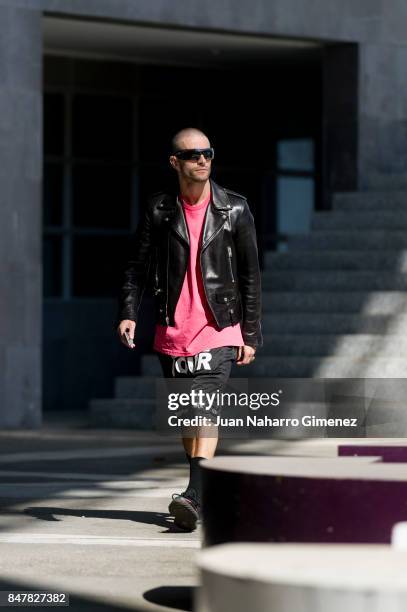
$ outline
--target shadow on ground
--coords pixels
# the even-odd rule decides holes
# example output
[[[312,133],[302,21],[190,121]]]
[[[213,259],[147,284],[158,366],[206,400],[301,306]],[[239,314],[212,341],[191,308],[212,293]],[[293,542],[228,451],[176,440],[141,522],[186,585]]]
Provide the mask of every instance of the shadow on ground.
[[[144,598],[148,601],[157,605],[166,606],[170,608],[181,609],[187,612],[192,612],[193,608],[194,595],[195,587],[185,586],[162,586],[150,590],[143,593]]]
[[[160,533],[165,533],[174,532],[178,533],[183,531],[173,525],[173,520],[168,513],[140,511],[105,511],[82,509],[74,509],[48,506],[40,507],[32,507],[24,508],[24,514],[44,521],[55,522],[59,522],[58,516],[72,516],[88,518],[110,519],[115,520],[127,520],[139,523],[156,525],[160,527],[167,527],[168,529]]]

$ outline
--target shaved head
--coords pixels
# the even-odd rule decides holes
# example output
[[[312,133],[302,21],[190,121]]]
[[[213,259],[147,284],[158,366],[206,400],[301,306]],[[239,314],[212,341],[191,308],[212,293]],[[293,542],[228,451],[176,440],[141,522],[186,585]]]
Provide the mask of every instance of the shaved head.
[[[208,138],[201,130],[191,127],[187,127],[189,128],[184,128],[176,133],[173,137],[171,142],[172,152],[173,153],[181,149],[192,148],[203,148],[210,147],[210,143]]]
[[[198,161],[194,160],[180,159],[173,154],[180,150],[191,149],[207,149],[211,146],[208,138],[201,130],[191,127],[187,127],[177,132],[172,139],[171,143],[172,151],[169,160],[171,165],[177,173],[181,188],[182,193],[191,195],[194,190],[198,190],[200,196],[202,193],[202,189],[208,190],[209,180],[211,169],[212,159],[207,159],[201,154]]]

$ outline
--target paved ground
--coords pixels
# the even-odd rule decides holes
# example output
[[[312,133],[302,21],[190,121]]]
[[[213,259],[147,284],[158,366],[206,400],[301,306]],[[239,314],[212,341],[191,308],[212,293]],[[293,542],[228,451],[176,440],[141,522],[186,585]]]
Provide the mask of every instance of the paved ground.
[[[83,428],[81,424],[47,421],[41,431],[0,432],[0,590],[39,590],[48,588],[70,592],[71,610],[140,610],[192,610],[194,590],[198,583],[194,560],[201,546],[201,530],[191,533],[179,532],[168,515],[167,508],[171,493],[185,489],[188,473],[185,456],[178,440],[145,432],[94,430]],[[258,454],[281,453],[335,455],[334,440],[313,440],[295,445],[286,442],[225,440],[219,444],[218,454],[239,453]]]

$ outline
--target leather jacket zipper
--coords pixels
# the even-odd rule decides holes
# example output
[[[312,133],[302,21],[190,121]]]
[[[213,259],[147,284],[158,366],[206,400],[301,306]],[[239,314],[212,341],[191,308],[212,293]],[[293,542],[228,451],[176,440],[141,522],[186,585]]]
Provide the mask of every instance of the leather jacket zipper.
[[[234,273],[233,275],[232,258],[232,250],[231,246],[227,246],[229,263],[231,277],[233,283],[235,282]]]
[[[158,267],[158,256],[159,258],[158,252],[158,248],[156,248],[156,259],[155,276],[155,284],[157,291],[159,287]]]
[[[156,247],[156,256],[155,271],[155,275],[154,294],[157,296],[162,290],[159,286],[159,277],[158,270],[159,266],[158,259],[159,258],[158,247]]]
[[[210,301],[207,293],[205,284],[204,279],[202,263],[202,256],[203,252],[202,245],[199,254],[200,265],[203,282],[203,287],[207,302],[215,320],[216,320],[215,312],[214,311],[210,303]],[[205,249],[207,248],[207,247],[212,241],[220,231],[222,229],[223,225],[221,225],[217,230],[211,237],[207,243],[206,242]]]
[[[165,316],[166,324],[169,325],[168,307],[168,303],[169,275],[169,231],[167,234],[167,257],[166,278],[166,299],[165,312]]]
[[[200,250],[199,256],[200,262],[201,274],[203,283],[204,293],[206,297],[207,303],[208,304],[214,318],[216,321],[216,317],[212,307],[210,303],[208,295],[206,289],[204,280],[204,276],[202,270],[202,250]]]

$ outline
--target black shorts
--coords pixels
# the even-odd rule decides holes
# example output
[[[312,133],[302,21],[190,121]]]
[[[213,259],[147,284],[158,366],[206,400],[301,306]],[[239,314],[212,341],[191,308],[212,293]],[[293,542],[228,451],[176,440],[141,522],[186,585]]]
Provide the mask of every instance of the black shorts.
[[[157,352],[165,378],[186,378],[191,379],[191,383],[188,387],[188,389],[197,391],[201,389],[206,393],[215,393],[217,390],[222,391],[227,384],[231,371],[232,365],[237,359],[238,346],[225,346],[210,349],[207,351],[202,351],[193,356],[172,356]],[[208,410],[205,405],[195,406],[190,405],[183,411],[182,416],[191,417],[199,414],[211,419],[221,414],[221,406],[214,402]]]

